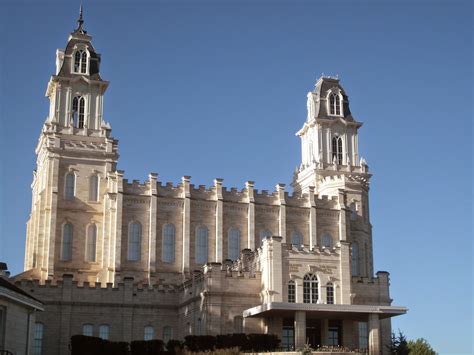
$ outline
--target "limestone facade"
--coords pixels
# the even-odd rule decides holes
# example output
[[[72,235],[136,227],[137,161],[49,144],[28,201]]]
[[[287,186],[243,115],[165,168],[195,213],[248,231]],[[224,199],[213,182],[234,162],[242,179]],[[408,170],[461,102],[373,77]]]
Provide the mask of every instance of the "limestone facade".
[[[107,325],[107,337],[113,340],[143,339],[145,328],[153,329],[153,337],[182,338],[188,334],[215,334],[233,332],[271,332],[285,338],[288,347],[300,347],[306,342],[360,347],[359,323],[365,323],[370,353],[381,353],[390,336],[390,316],[405,313],[405,308],[391,307],[388,273],[373,273],[372,236],[368,200],[370,174],[365,160],[359,157],[357,132],[362,125],[352,117],[347,96],[337,78],[321,77],[308,95],[308,116],[298,135],[302,141],[302,162],[294,177],[292,195],[285,190],[285,184],[278,184],[273,192],[255,190],[251,180],[241,189],[223,187],[223,179],[215,178],[213,187],[194,186],[187,175],[177,184],[160,182],[157,173],[150,173],[146,182],[125,180],[123,171],[117,170],[118,142],[111,134],[111,127],[103,118],[103,96],[109,84],[100,77],[100,58],[83,26],[81,17],[64,50],[57,50],[57,73],[51,77],[46,94],[51,106],[36,148],[37,164],[32,185],[32,212],[28,222],[24,272],[16,277],[21,287],[45,303],[46,311],[37,317],[45,324],[45,354],[65,354],[70,336],[84,331],[84,325],[92,325],[93,335],[100,335],[100,325]]]

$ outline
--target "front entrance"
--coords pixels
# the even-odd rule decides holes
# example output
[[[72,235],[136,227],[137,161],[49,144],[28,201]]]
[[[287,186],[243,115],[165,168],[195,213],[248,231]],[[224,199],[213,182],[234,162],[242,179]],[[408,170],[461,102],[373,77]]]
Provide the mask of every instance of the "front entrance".
[[[321,321],[316,319],[307,319],[306,328],[306,343],[307,343],[314,349],[321,345]]]

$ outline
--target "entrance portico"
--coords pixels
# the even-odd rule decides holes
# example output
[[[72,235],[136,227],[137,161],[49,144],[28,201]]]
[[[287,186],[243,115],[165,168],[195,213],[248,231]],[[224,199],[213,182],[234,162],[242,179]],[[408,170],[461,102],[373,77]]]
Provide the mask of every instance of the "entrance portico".
[[[278,334],[284,341],[286,346],[291,343],[291,330],[293,330],[294,349],[302,348],[307,342],[313,347],[326,345],[333,346],[344,346],[350,348],[356,348],[367,347],[370,355],[380,354],[384,351],[381,347],[381,320],[406,313],[407,309],[403,307],[372,305],[347,305],[270,302],[245,310],[242,315],[247,318],[282,319],[278,323],[283,325],[282,334]],[[356,322],[367,324],[366,335],[359,334],[359,339],[366,339],[366,344],[354,344],[355,334],[360,330],[353,327]]]

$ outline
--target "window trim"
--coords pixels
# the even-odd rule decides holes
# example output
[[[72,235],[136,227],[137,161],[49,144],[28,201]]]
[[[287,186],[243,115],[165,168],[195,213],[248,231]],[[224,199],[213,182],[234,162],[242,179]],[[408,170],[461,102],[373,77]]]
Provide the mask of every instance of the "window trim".
[[[99,202],[100,200],[99,194],[100,184],[100,178],[99,174],[95,173],[94,173],[89,176],[89,201],[92,202]],[[95,186],[95,196],[90,196],[92,195],[92,191],[93,183],[92,185],[93,179],[94,178],[96,179]]]
[[[335,290],[334,283],[330,282],[329,281],[326,285],[326,304],[335,304]],[[332,293],[330,298],[329,290],[331,290],[331,294]],[[331,299],[331,301],[331,302],[328,301]]]
[[[82,324],[82,335],[87,336],[94,336],[94,328],[93,324],[89,323],[86,323]],[[86,335],[85,332],[86,327],[91,330],[90,335]]]
[[[155,338],[155,330],[153,326],[151,325],[145,325],[143,329],[144,333],[143,340],[146,341],[154,340]],[[147,330],[150,330],[151,328],[151,338],[147,337],[147,335],[150,335],[150,332],[147,332]]]
[[[303,303],[315,304],[320,303],[320,281],[318,275],[313,273],[306,273],[303,278]],[[314,286],[316,283],[316,289]]]
[[[287,298],[288,303],[296,303],[296,284],[294,280],[290,280],[288,283]]]
[[[325,232],[324,231],[321,235],[321,245],[322,247],[330,249],[333,248],[334,242],[333,238],[331,233]],[[325,245],[324,240],[325,242],[325,237],[328,237],[330,241],[330,245],[329,246]]]
[[[35,322],[33,338],[33,349],[32,354],[35,355],[39,355],[43,354],[43,350],[44,330],[44,323],[40,322]],[[41,330],[41,337],[37,337],[38,333],[38,325]],[[39,341],[39,352],[38,350],[37,341]],[[0,346],[2,345],[1,343]]]
[[[110,336],[110,325],[108,324],[100,324],[99,327],[99,338],[103,339],[104,340],[109,340]],[[103,337],[102,330],[106,329],[106,337]]]
[[[166,342],[170,340],[173,339],[173,334],[174,332],[173,327],[166,325],[162,327],[162,339],[165,343]],[[169,329],[169,338],[167,339],[168,334],[165,333],[165,331],[168,331]],[[189,326],[191,325],[188,322]]]
[[[71,114],[72,126],[75,128],[80,129],[84,129],[86,126],[86,97],[81,94],[77,94],[72,98],[71,107]],[[74,122],[74,113],[77,112],[77,122]],[[75,109],[75,100],[77,100],[77,106]],[[81,111],[82,108],[82,113]],[[81,121],[82,118],[82,123]]]

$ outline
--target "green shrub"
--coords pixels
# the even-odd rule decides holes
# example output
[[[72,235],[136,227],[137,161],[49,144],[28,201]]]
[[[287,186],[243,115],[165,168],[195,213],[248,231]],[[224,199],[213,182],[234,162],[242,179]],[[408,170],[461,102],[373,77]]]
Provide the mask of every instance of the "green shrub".
[[[194,352],[199,352],[210,351],[214,349],[216,341],[216,337],[208,335],[206,335],[198,336],[190,335],[185,337],[185,339],[184,344],[189,351]]]
[[[142,340],[136,340],[131,342],[131,355],[149,355],[164,354],[164,344],[162,340],[155,339],[157,340],[150,340],[146,341]]]

